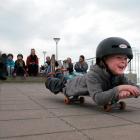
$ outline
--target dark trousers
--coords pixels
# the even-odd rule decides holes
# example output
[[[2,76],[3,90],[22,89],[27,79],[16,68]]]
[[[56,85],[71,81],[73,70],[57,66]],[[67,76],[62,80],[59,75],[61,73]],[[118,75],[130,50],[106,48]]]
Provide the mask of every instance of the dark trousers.
[[[56,77],[48,77],[45,83],[46,88],[48,89],[55,94],[59,94],[58,93],[63,91],[63,89],[65,86],[65,84],[67,81],[63,74],[62,73],[58,73],[57,72]]]
[[[19,76],[24,76],[25,73],[26,75],[26,72],[24,68],[22,67],[17,67],[17,69],[15,69],[16,75]]]
[[[4,63],[0,62],[0,80],[6,80],[7,70],[6,69],[6,65],[5,67]]]
[[[32,65],[28,65],[28,72],[29,76],[37,76],[38,72],[38,65],[36,64],[30,64]]]

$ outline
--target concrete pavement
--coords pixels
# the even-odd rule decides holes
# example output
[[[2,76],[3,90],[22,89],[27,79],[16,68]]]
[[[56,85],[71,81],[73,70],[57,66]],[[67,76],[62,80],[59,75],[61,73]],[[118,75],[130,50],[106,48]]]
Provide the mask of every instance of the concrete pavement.
[[[63,101],[63,94],[54,95],[45,88],[44,83],[2,83],[1,81],[0,86],[0,140],[66,140],[113,140],[140,140],[140,98],[136,99],[127,99],[127,109],[124,111],[114,110],[110,113],[104,112],[101,108],[96,106],[90,97],[86,97],[85,104],[81,105],[79,104],[65,105]]]

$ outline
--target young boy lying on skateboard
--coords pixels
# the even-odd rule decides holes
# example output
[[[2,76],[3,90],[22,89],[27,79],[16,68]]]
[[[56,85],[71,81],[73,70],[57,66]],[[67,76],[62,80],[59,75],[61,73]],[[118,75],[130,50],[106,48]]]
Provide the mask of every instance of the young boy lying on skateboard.
[[[111,105],[116,103],[121,99],[128,98],[132,96],[134,97],[138,97],[140,95],[140,91],[139,87],[130,81],[125,77],[124,72],[129,62],[133,59],[133,55],[132,50],[130,45],[125,39],[117,37],[111,37],[105,39],[98,44],[96,51],[96,64],[92,66],[91,67],[89,71],[85,74],[81,76],[78,76],[73,79],[63,83],[62,79],[55,78],[51,78],[49,82],[46,82],[46,87],[52,91],[57,89],[57,92],[62,91],[66,97],[66,99],[70,99],[72,97],[84,96],[89,95],[96,103],[98,105],[104,106],[105,110],[109,111],[108,105]],[[121,106],[120,108],[124,109],[124,104],[125,103],[121,102]]]

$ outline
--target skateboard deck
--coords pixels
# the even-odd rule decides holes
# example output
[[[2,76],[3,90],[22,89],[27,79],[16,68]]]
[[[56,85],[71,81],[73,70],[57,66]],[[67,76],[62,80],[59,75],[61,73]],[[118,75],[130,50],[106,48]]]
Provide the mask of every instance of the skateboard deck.
[[[82,96],[75,96],[69,97],[65,96],[64,101],[65,104],[77,103],[84,104],[85,100],[86,99]]]

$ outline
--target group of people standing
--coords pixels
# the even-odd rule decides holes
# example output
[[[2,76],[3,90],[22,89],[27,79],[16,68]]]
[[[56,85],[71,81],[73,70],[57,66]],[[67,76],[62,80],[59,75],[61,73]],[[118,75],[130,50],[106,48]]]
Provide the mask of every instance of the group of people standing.
[[[23,76],[25,78],[27,75],[32,76],[37,76],[38,74],[38,69],[39,65],[38,58],[35,52],[35,49],[31,49],[31,52],[29,56],[27,57],[26,62],[25,64],[25,61],[23,59],[23,55],[18,53],[17,58],[14,62],[13,57],[14,57],[13,54],[9,53],[7,56],[5,53],[0,53],[0,79],[4,80],[8,79],[5,77],[10,76],[8,77],[12,76],[14,77],[19,76]]]

